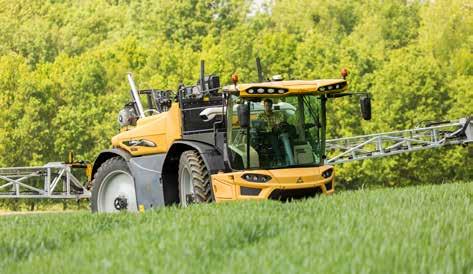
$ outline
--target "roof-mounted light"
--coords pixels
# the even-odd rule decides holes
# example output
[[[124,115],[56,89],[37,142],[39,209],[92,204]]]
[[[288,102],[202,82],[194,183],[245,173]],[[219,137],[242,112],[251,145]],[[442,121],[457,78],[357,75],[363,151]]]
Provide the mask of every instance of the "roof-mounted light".
[[[267,94],[283,94],[288,92],[288,89],[281,88],[277,88],[259,87],[252,87],[248,89],[245,91],[249,94],[262,94],[260,95]]]
[[[345,78],[347,77],[349,73],[348,74],[348,69],[346,68],[342,68],[341,71],[341,75],[343,79],[347,79]]]
[[[340,82],[342,83],[338,83],[329,85],[322,86],[318,88],[318,91],[323,92],[327,91],[331,91],[338,90],[343,88],[348,84],[345,82]]]
[[[239,78],[237,74],[233,74],[231,77],[231,79],[234,85],[236,85],[238,82]]]

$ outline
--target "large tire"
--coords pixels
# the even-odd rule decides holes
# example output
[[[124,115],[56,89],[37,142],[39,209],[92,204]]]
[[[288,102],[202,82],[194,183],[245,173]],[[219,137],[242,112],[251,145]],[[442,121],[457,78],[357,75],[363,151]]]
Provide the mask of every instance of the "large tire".
[[[97,171],[94,177],[92,184],[91,208],[93,212],[112,212],[127,211],[136,212],[137,210],[136,193],[133,178],[125,160],[120,157],[113,157],[104,162]]]
[[[189,150],[182,153],[179,163],[179,171],[178,175],[179,183],[179,192],[180,204],[185,207],[192,203],[205,203],[213,201],[211,189],[210,175],[202,158],[196,150]]]

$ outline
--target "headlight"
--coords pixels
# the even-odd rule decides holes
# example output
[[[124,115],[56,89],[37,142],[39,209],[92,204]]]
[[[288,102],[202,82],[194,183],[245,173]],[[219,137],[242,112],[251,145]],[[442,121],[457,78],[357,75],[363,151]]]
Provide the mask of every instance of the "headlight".
[[[328,178],[332,176],[333,170],[331,167],[330,169],[326,170],[323,172],[322,173],[322,177],[324,178]]]
[[[245,180],[250,182],[261,183],[265,183],[271,180],[271,176],[258,174],[245,173],[247,174],[243,174],[241,178]]]

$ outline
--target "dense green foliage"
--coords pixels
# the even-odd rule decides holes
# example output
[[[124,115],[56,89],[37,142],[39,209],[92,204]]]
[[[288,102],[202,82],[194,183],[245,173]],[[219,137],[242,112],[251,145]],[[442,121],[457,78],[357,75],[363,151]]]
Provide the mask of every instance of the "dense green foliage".
[[[268,2],[256,11],[249,0],[168,1],[86,0],[81,1],[5,0],[0,3],[0,166],[33,165],[64,158],[68,150],[74,150],[78,158],[93,160],[99,151],[109,146],[111,136],[117,133],[116,115],[129,96],[125,73],[132,71],[140,87],[175,89],[180,82],[194,83],[198,76],[198,63],[201,58],[207,60],[208,72],[218,73],[225,83],[231,74],[237,72],[243,82],[257,80],[253,59],[258,55],[262,58],[266,75],[281,74],[287,79],[310,79],[339,77],[340,67],[349,67],[351,89],[355,91],[370,91],[375,97],[372,122],[360,121],[356,100],[344,98],[329,104],[329,138],[410,128],[426,120],[446,120],[472,114],[473,96],[473,7],[464,0],[414,1],[377,1],[280,0]],[[365,184],[403,184],[473,178],[473,149],[457,148],[438,151],[428,151],[386,159],[340,166],[338,181],[350,186]]]
[[[166,208],[141,214],[91,214],[87,212],[0,217],[0,269],[5,273],[150,273],[472,273],[473,267],[471,241],[473,237],[473,183],[463,183],[366,191],[344,192],[328,197],[324,196],[294,203],[282,203],[273,201],[199,205],[184,209]]]

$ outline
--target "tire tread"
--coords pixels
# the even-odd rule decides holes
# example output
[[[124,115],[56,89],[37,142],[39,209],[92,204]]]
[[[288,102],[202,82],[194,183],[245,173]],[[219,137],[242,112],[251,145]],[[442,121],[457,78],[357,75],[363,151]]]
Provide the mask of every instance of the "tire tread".
[[[213,200],[212,196],[211,189],[210,175],[204,162],[202,158],[198,152],[194,150],[189,150],[182,153],[179,163],[179,170],[184,167],[184,164],[188,166],[191,173],[192,182],[194,189],[195,196],[194,198],[196,203],[207,203]]]

